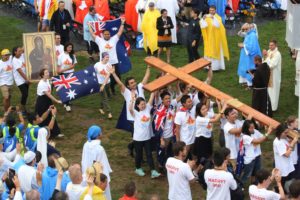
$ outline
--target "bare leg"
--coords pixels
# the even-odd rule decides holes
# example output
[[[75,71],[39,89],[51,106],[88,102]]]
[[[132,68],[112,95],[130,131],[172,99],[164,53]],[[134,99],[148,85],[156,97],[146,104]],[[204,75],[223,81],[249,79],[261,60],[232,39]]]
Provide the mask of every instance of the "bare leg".
[[[3,98],[4,111],[6,112],[10,106],[10,97],[6,98]]]
[[[160,47],[159,47],[157,56],[159,59],[162,51],[162,48]]]
[[[168,63],[170,63],[171,50],[170,47],[168,48],[166,48],[167,62]]]

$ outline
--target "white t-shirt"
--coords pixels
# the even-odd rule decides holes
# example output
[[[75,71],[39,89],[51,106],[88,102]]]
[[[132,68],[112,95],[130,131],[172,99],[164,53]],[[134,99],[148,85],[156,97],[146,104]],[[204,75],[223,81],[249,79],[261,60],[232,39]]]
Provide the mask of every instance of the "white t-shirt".
[[[207,169],[204,174],[204,178],[207,185],[207,200],[230,200],[231,198],[230,193],[230,189],[234,191],[237,187],[237,184],[233,177],[233,175],[229,172],[224,171],[220,170],[211,169]]]
[[[145,141],[150,139],[151,137],[150,129],[151,123],[151,117],[150,113],[151,109],[151,105],[147,104],[145,109],[142,111],[138,111],[134,109],[134,127],[133,140],[136,141]]]
[[[13,85],[13,69],[11,59],[9,58],[8,60],[4,62],[5,61],[0,60],[0,86],[6,85],[10,86]]]
[[[68,54],[64,52],[64,53],[61,54],[58,58],[58,63],[57,63],[60,67],[62,70],[68,68],[73,64],[77,64],[77,60],[75,54],[74,57],[74,63],[72,60],[69,54]],[[68,70],[62,73],[70,73],[74,72],[74,69],[69,69],[71,70]]]
[[[162,137],[165,138],[169,138],[173,136],[174,121],[175,115],[175,110],[177,102],[175,98],[174,100],[171,101],[171,106],[172,104],[173,109],[170,108],[168,109],[166,119],[164,125]]]
[[[103,84],[105,80],[105,79],[108,75],[109,74],[109,70],[111,67],[110,63],[104,64],[101,62],[97,62],[94,66],[97,76],[98,82],[99,84]],[[109,78],[107,84],[110,83],[110,79]]]
[[[203,117],[199,116],[196,117],[196,131],[195,136],[198,137],[202,136],[206,138],[211,138],[212,136],[212,130],[213,128],[212,123],[209,123],[210,119],[214,117],[214,113],[209,112],[208,111],[207,116]]]
[[[80,184],[73,184],[71,181],[69,184],[68,182],[66,189],[66,193],[68,194],[69,200],[80,200],[80,197],[81,195],[84,191],[86,187]]]
[[[187,145],[193,144],[195,139],[195,115],[188,111],[181,111],[179,110],[176,114],[174,122],[176,125],[180,125],[180,141],[183,141]]]
[[[189,165],[178,159],[171,157],[169,158],[168,158],[166,163],[167,175],[169,186],[168,200],[192,200],[192,198],[190,186],[189,182],[195,178]]]
[[[56,53],[56,58],[58,59],[59,56],[64,53],[64,46],[60,44],[61,45],[55,45]]]
[[[21,188],[24,193],[31,191],[33,189],[38,189],[39,186],[38,186],[36,178],[36,169],[33,167],[26,164],[25,164],[21,166],[18,171],[18,176],[20,183]]]
[[[276,137],[274,141],[273,142],[273,148],[275,163],[275,167],[279,169],[283,178],[289,175],[289,173],[293,172],[295,170],[292,158],[291,157],[291,156],[288,157],[284,156],[289,147],[289,144],[287,140],[285,139],[280,139],[280,140]]]
[[[21,57],[19,58],[13,57],[12,61],[13,69],[13,73],[15,82],[17,86],[19,86],[25,83],[26,82],[25,80],[20,74],[17,70],[20,69],[22,69],[23,72],[26,76],[26,66],[22,58]]]
[[[51,86],[49,80],[45,81],[42,79],[41,79],[38,84],[37,90],[37,94],[38,96],[42,96],[46,94],[44,93],[47,92],[51,93]]]
[[[235,135],[229,133],[230,130],[234,128],[240,128],[242,126],[242,122],[240,120],[236,120],[234,124],[231,123],[227,121],[227,122],[224,126],[225,145],[225,146],[230,149],[230,159],[235,159],[237,158],[237,154],[239,149],[239,143],[240,137],[236,137]]]
[[[264,136],[262,133],[255,129],[253,134],[250,136],[254,139],[258,139]],[[261,150],[260,143],[259,145],[255,145],[254,147],[254,151],[255,157],[260,156],[261,154]]]
[[[105,40],[104,38],[97,36],[96,36],[95,41],[96,42],[99,48],[100,54],[100,62],[102,59],[102,53],[104,52],[108,52],[109,56],[109,63],[113,65],[114,64],[118,64],[117,52],[116,51],[116,46],[119,40],[119,36],[117,35],[113,35],[109,40]]]
[[[277,193],[266,189],[264,188],[257,188],[257,186],[255,185],[250,185],[249,188],[249,194],[250,200],[280,200],[280,194]]]
[[[123,95],[126,102],[126,108],[127,120],[132,121],[134,121],[133,117],[130,112],[129,110],[130,102],[132,97],[131,96],[131,91],[127,88],[125,88],[124,92],[121,94]],[[141,83],[140,82],[137,86],[137,90],[135,91],[136,95],[136,97],[140,97],[144,98],[144,93],[143,84]]]
[[[251,136],[247,135],[242,134],[244,135],[242,135],[243,144],[245,149],[244,164],[248,164],[252,162],[255,158],[256,157],[255,154],[254,150],[255,148],[253,144],[252,145],[253,138]]]

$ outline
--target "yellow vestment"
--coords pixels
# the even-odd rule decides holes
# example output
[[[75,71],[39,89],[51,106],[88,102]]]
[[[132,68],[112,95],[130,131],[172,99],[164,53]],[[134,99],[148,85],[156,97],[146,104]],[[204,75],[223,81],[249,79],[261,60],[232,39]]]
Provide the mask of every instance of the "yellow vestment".
[[[220,16],[216,14],[214,16],[218,22],[220,26],[219,27],[213,26],[213,19],[210,17],[206,17],[205,20],[206,24],[207,22],[207,26],[202,28],[201,26],[201,28],[204,44],[204,56],[210,58],[217,59],[215,60],[220,60],[221,52],[221,46],[222,48],[224,57],[226,57],[228,61],[229,59],[229,52],[227,43],[226,32]]]
[[[156,27],[156,22],[158,17],[160,17],[160,12],[156,9],[155,8],[152,12],[149,8],[145,13],[142,20],[141,28],[143,35],[143,42],[145,51],[147,51],[147,46],[151,50],[151,54],[152,53],[157,50],[158,50],[158,31]]]

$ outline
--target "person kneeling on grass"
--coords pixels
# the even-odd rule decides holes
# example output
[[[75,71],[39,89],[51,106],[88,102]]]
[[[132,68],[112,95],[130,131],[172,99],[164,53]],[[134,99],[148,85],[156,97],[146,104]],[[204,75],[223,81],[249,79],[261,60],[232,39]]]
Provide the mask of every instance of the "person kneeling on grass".
[[[135,158],[135,164],[136,168],[135,173],[139,176],[146,176],[142,168],[141,169],[141,164],[143,156],[142,153],[144,148],[146,153],[147,159],[148,164],[151,170],[151,178],[156,178],[161,175],[155,170],[152,156],[151,147],[151,135],[150,131],[151,121],[151,116],[150,112],[151,110],[154,97],[154,93],[151,93],[148,103],[146,105],[145,99],[141,97],[136,98],[135,92],[132,92],[131,100],[129,110],[134,119],[134,130],[133,137],[134,145],[136,153]]]

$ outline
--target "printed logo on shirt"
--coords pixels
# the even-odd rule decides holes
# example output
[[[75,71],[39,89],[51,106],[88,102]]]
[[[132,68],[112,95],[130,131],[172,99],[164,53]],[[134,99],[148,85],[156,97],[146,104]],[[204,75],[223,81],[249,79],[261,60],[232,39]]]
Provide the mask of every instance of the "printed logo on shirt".
[[[212,184],[213,187],[218,187],[218,188],[222,186],[222,185],[226,183],[226,180],[222,179],[212,178],[208,178],[208,182]]]
[[[141,119],[142,122],[146,123],[150,121],[150,118],[144,115],[143,115]]]
[[[23,61],[22,64],[22,68],[26,68],[26,65]]]
[[[167,120],[172,121],[174,118],[174,114],[173,116],[170,112],[167,117]]]
[[[190,115],[187,121],[187,122],[188,125],[192,125],[196,122],[195,121]]]
[[[8,71],[12,71],[12,69],[13,69],[11,65],[7,65],[5,69],[5,71],[10,72]]]
[[[100,75],[107,76],[107,73],[103,68],[100,72],[99,70]]]
[[[113,48],[113,46],[112,46],[108,43],[103,47],[108,50],[109,50]]]
[[[251,194],[249,194],[251,198],[251,199],[260,200],[265,200],[265,198],[261,197]]]
[[[56,56],[58,57],[60,54],[59,50],[56,50]]]
[[[72,63],[67,59],[62,63],[65,65],[71,65]]]
[[[170,173],[174,174],[179,171],[179,168],[169,164],[166,164],[167,171]]]

